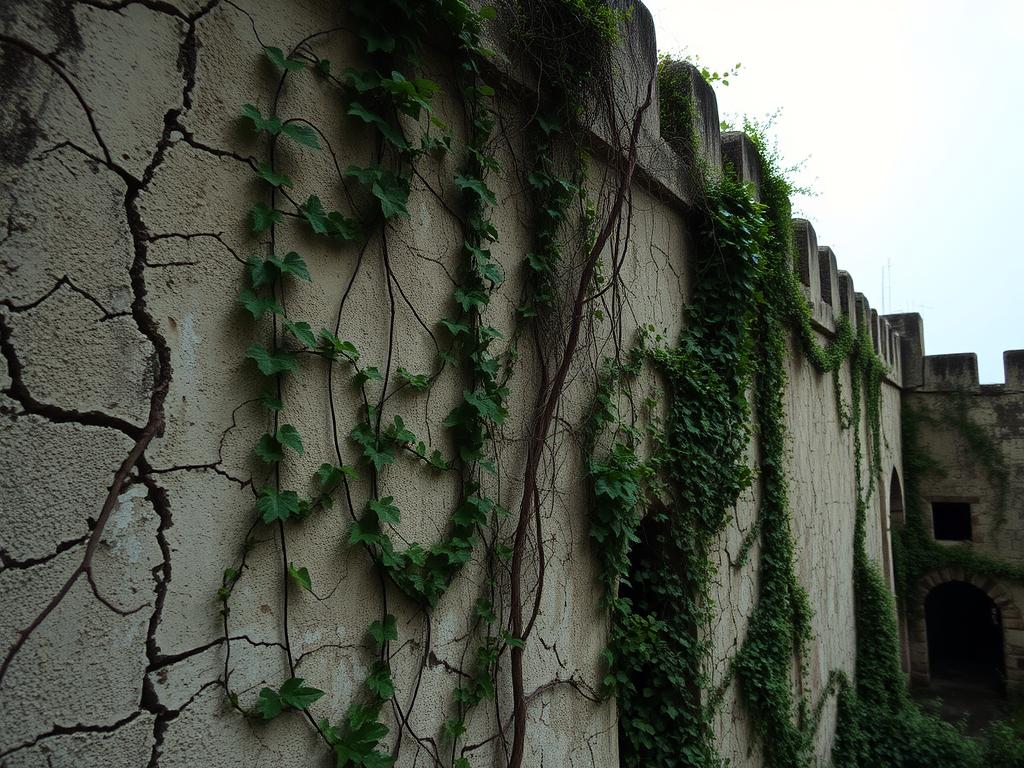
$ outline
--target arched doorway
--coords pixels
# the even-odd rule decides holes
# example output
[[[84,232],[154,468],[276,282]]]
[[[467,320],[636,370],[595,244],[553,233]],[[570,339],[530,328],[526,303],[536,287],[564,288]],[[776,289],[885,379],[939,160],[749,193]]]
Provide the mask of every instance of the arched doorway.
[[[910,665],[912,682],[917,686],[928,687],[931,681],[928,616],[928,607],[930,595],[951,582],[959,582],[980,592],[989,599],[987,619],[987,626],[991,627],[992,621],[991,608],[993,603],[999,612],[998,617],[1006,631],[1024,631],[1024,617],[1011,595],[998,581],[966,572],[962,568],[952,567],[938,569],[930,572],[920,579],[907,611],[910,643]],[[1019,670],[1024,670],[1024,648],[1014,643],[1005,642],[1006,638],[1001,638],[1002,655],[1004,659],[1003,668],[1006,672],[1006,684],[1018,690],[1021,686]],[[940,611],[949,607],[948,603],[935,603]],[[955,594],[949,592],[946,596],[955,599]],[[980,609],[976,615],[980,623],[981,614]]]
[[[1003,690],[1005,673],[1003,646],[1002,612],[993,600],[978,587],[964,581],[951,581],[937,586],[929,592],[925,602],[925,619],[927,636],[929,669],[933,686],[937,685],[977,689]]]

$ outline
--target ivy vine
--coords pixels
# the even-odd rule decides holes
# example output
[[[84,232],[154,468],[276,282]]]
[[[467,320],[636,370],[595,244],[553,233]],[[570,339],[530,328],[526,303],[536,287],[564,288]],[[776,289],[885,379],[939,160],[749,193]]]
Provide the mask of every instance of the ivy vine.
[[[269,111],[246,103],[240,118],[266,142],[266,160],[251,165],[267,191],[248,211],[249,228],[266,250],[249,259],[238,303],[258,323],[272,322],[273,344],[252,344],[245,354],[267,385],[261,399],[271,426],[253,449],[269,476],[257,491],[256,514],[237,562],[225,570],[219,592],[225,645],[223,684],[233,707],[248,719],[268,721],[291,711],[302,715],[317,732],[339,766],[389,766],[397,759],[406,730],[436,765],[468,768],[471,752],[488,743],[465,744],[468,716],[481,703],[494,699],[500,657],[511,652],[513,733],[509,746],[497,704],[498,737],[513,768],[523,764],[526,702],[521,655],[536,616],[543,584],[544,554],[541,550],[533,616],[524,618],[521,588],[526,528],[537,515],[537,548],[542,548],[535,464],[573,357],[591,287],[598,284],[600,258],[626,204],[643,105],[634,120],[619,184],[602,221],[583,184],[587,158],[581,140],[586,83],[606,74],[610,48],[630,11],[587,0],[544,0],[502,9],[550,42],[562,40],[556,68],[542,68],[541,111],[531,119],[533,166],[526,179],[536,201],[535,246],[525,260],[525,289],[512,339],[487,322],[488,305],[506,277],[491,251],[499,236],[489,213],[498,202],[487,177],[502,170],[494,151],[498,71],[481,41],[484,24],[500,13],[489,5],[475,9],[462,0],[355,0],[344,9],[352,25],[313,34],[289,50],[263,45],[266,59],[279,75]],[[367,630],[376,658],[359,694],[337,724],[310,711],[324,693],[298,676],[289,636],[289,589],[314,590],[309,568],[287,558],[288,531],[341,499],[349,511],[348,545],[364,549],[379,579],[383,613]],[[475,655],[461,671],[439,743],[413,733],[396,693],[391,666],[399,624],[387,605],[392,590],[428,616],[483,541],[489,578],[471,616],[471,637],[478,637]],[[456,310],[433,331],[416,316],[439,350],[434,368],[424,373],[393,367],[395,301],[407,301],[393,273],[388,241],[393,228],[410,217],[409,199],[414,183],[422,184],[462,226],[462,262],[450,303]],[[334,327],[318,329],[289,312],[287,296],[291,282],[315,280],[301,254],[277,252],[277,229],[286,218],[300,222],[325,242],[359,252],[357,271],[372,243],[380,252],[392,316],[385,359],[372,360],[342,333],[340,308]],[[507,416],[508,387],[522,336],[542,333],[539,323],[561,311],[562,255],[568,248],[585,254],[564,353],[542,384],[533,426],[539,440],[528,456],[523,508],[512,540],[503,541],[499,531],[508,513],[490,493],[499,471],[492,442]],[[261,690],[255,702],[232,686],[230,619],[232,595],[251,565],[249,554],[268,525],[280,543],[284,589],[283,637],[290,678]],[[286,379],[317,359],[326,362],[336,460],[317,469],[310,497],[282,485],[282,464],[307,449],[297,427],[284,422]],[[427,471],[456,474],[461,490],[443,539],[433,544],[399,543],[392,532],[403,516],[396,498],[382,494],[383,479],[399,461],[416,461]],[[346,119],[374,136],[374,163],[344,167],[328,138],[311,120],[277,114],[285,79],[311,76],[338,93]],[[447,369],[464,382],[461,401],[442,423],[456,452],[452,457],[417,437],[393,406],[396,393],[427,393]],[[321,196],[294,197],[295,179],[277,160],[279,140],[330,153],[349,204],[345,210],[327,210]],[[456,85],[466,124],[462,140],[441,118],[434,102],[442,87],[421,74],[427,44],[457,65]],[[346,461],[332,383],[347,372],[362,404],[349,438],[356,459]],[[364,66],[338,72],[310,43],[339,32],[359,39]],[[461,199],[456,211],[419,171],[420,164],[454,155],[461,167],[450,183]],[[511,578],[511,621],[500,619],[496,596],[498,571]],[[400,731],[392,739],[383,708],[390,704]],[[363,506],[354,503],[354,482],[371,489]],[[567,174],[556,157],[564,148],[574,160]],[[582,208],[577,222],[571,210],[577,200]]]

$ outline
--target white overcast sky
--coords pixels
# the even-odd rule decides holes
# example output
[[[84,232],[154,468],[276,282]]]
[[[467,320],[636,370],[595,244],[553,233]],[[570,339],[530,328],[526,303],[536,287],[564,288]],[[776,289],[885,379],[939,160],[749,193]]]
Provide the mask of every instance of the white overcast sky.
[[[977,352],[982,383],[1003,382],[1002,351],[1024,347],[1024,260],[1021,245],[1024,213],[1024,0],[782,0],[732,0],[728,2],[645,0],[656,21],[659,51],[698,56],[707,67],[719,70],[742,62],[741,74],[726,87],[715,85],[722,117],[763,116],[782,108],[774,130],[787,161],[808,161],[798,181],[812,186],[818,196],[794,200],[796,209],[815,226],[819,244],[833,247],[840,265],[880,313],[919,311],[924,317],[926,353]]]

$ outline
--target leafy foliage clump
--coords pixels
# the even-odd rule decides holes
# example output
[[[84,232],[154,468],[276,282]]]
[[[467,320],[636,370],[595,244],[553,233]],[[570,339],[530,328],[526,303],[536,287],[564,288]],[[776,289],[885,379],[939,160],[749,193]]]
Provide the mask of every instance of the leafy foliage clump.
[[[602,572],[612,616],[606,684],[617,694],[620,711],[620,748],[624,765],[674,765],[680,755],[687,765],[720,765],[709,719],[720,692],[708,691],[704,668],[708,657],[702,633],[711,609],[707,586],[712,575],[708,548],[724,522],[724,513],[751,479],[742,454],[752,430],[745,395],[751,386],[757,415],[761,501],[754,535],[759,538],[760,591],[745,642],[731,664],[770,768],[810,766],[814,733],[825,698],[811,714],[807,702],[792,693],[792,666],[800,661],[811,637],[809,600],[796,578],[786,475],[785,372],[791,333],[815,369],[833,375],[839,424],[852,429],[857,477],[854,567],[858,670],[854,682],[835,671],[826,692],[836,692],[839,711],[834,756],[836,766],[963,766],[1012,764],[1019,745],[1009,728],[996,724],[980,743],[917,707],[908,696],[900,665],[893,596],[866,550],[866,514],[879,482],[881,383],[886,371],[864,326],[855,334],[849,318],[837,315],[833,340],[822,344],[794,267],[790,197],[798,192],[760,125],[746,125],[762,159],[761,205],[754,205],[742,187],[712,184],[705,169],[699,169],[708,225],[697,265],[696,293],[679,346],[648,351],[667,381],[668,413],[663,429],[653,429],[656,448],[646,463],[637,459],[635,439],[613,443],[607,460],[589,462],[595,498],[592,536],[613,546],[604,551]],[[664,129],[682,151],[694,149],[692,107],[678,67],[665,56],[659,67]],[[839,371],[848,361],[851,373],[850,405],[843,402]],[[613,422],[609,391],[598,394],[603,424]]]
[[[758,292],[760,301],[756,315],[755,343],[759,351],[754,374],[754,401],[758,417],[761,464],[761,500],[757,525],[760,532],[760,594],[749,624],[747,638],[734,661],[742,698],[753,714],[768,768],[790,768],[807,764],[811,732],[803,726],[807,703],[794,701],[791,683],[791,671],[794,658],[800,659],[811,636],[811,613],[806,594],[795,574],[795,549],[790,528],[784,396],[786,381],[787,338],[794,322],[799,326],[809,318],[802,306],[806,304],[793,270],[790,194],[793,190],[770,156],[762,156],[762,201],[765,207],[769,237]]]
[[[612,618],[612,630],[606,657],[609,669],[605,684],[616,694],[620,709],[620,753],[626,766],[719,765],[709,707],[703,699],[704,667],[710,649],[702,633],[710,615],[711,549],[741,491],[752,481],[745,454],[749,438],[749,409],[745,394],[749,381],[753,298],[765,234],[760,208],[742,186],[727,177],[708,191],[709,204],[700,231],[695,295],[687,310],[687,325],[676,346],[656,346],[644,352],[665,380],[668,408],[664,423],[653,428],[654,453],[646,463],[636,459],[634,434],[626,432],[627,442],[614,442],[606,460],[588,462],[594,500],[591,534],[602,545],[602,574]],[[599,395],[595,416],[596,432],[615,421],[613,376]]]

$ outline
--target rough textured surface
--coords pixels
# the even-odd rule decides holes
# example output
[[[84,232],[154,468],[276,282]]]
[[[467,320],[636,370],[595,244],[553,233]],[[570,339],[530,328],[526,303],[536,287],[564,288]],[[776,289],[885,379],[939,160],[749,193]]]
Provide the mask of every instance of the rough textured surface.
[[[905,394],[907,404],[921,415],[921,447],[935,463],[921,481],[922,511],[929,526],[933,525],[931,502],[960,501],[970,503],[971,540],[966,542],[943,542],[943,546],[963,547],[1024,568],[1024,391],[1018,371],[1019,350],[1004,353],[1005,383],[1001,385],[979,385],[975,354],[928,356],[923,357],[923,386]],[[932,588],[951,581],[969,582],[991,597],[1000,612],[1003,629],[1003,649],[1007,687],[1024,691],[1024,585],[1009,580],[989,578],[957,568],[945,568],[926,574],[915,587],[916,605],[908,606],[910,668],[915,682],[927,686],[930,675],[926,626],[923,615],[924,601]],[[909,318],[920,329],[920,316]],[[974,429],[981,437],[970,437]]]
[[[243,212],[264,192],[253,171],[267,149],[236,117],[245,101],[267,110],[275,80],[260,43],[284,47],[339,22],[335,3],[273,0],[49,3],[8,2],[0,11],[0,87],[13,96],[0,106],[0,342],[0,596],[0,637],[4,653],[92,552],[92,582],[82,576],[20,649],[0,685],[0,764],[7,766],[309,766],[326,764],[325,752],[308,723],[295,716],[256,725],[230,709],[223,686],[229,646],[231,687],[250,708],[262,687],[290,677],[284,645],[290,644],[297,674],[327,692],[312,712],[335,723],[358,695],[373,662],[365,629],[384,610],[380,585],[365,553],[346,544],[351,512],[341,503],[286,531],[255,525],[254,490],[271,479],[251,448],[269,425],[245,346],[273,338],[269,320],[255,327],[235,304],[247,256],[270,247],[249,235]],[[595,318],[573,367],[541,468],[543,542],[547,569],[537,625],[525,651],[529,714],[526,765],[617,766],[616,707],[596,696],[607,630],[588,527],[581,458],[573,435],[592,399],[595,371],[619,334],[630,343],[645,324],[675,339],[683,321],[691,240],[679,158],[654,136],[634,190],[617,330]],[[414,185],[409,221],[389,227],[389,281],[377,242],[367,253],[314,238],[290,218],[278,228],[276,249],[301,251],[317,281],[288,284],[288,311],[317,327],[339,324],[371,365],[426,373],[436,361],[435,324],[449,314],[461,243],[451,160],[439,160]],[[795,351],[789,362],[790,487],[800,580],[812,598],[815,638],[806,672],[793,685],[816,704],[831,670],[853,668],[852,538],[855,491],[851,436],[837,422],[832,377],[818,375]],[[437,739],[473,645],[473,605],[488,589],[487,563],[479,557],[468,565],[429,619],[389,590],[387,609],[398,615],[400,642],[391,661],[406,722],[399,766],[431,765],[420,737]],[[349,372],[310,359],[285,385],[285,421],[300,426],[307,452],[287,463],[280,482],[304,492],[317,465],[335,459],[335,437],[348,464],[357,457],[347,437],[361,406]],[[493,179],[501,241],[494,252],[509,278],[489,309],[488,322],[510,336],[522,285],[518,267],[530,247],[529,202],[517,174],[526,151],[518,105],[504,104],[499,159],[509,172]],[[739,505],[719,551],[711,678],[722,682],[757,598],[757,553],[738,566],[737,553],[757,514],[752,493]],[[380,480],[402,509],[401,537],[430,544],[440,536],[459,494],[456,481],[406,462]],[[516,507],[538,361],[525,354],[509,397],[510,418],[496,443],[499,472],[490,490],[510,510]],[[366,164],[374,151],[364,127],[345,119],[327,91],[290,85],[282,91],[279,114],[313,116],[344,165]],[[464,384],[446,373],[426,397],[400,393],[387,403],[429,445],[454,453],[442,425]],[[316,192],[330,208],[345,202],[329,154],[282,146],[279,159],[297,180],[296,200]],[[722,753],[736,766],[759,765],[751,724],[731,684],[715,717]],[[493,721],[508,719],[507,670],[499,678],[500,713],[481,712],[468,723],[475,764],[502,764]],[[883,398],[884,469],[900,468],[898,369]],[[818,250],[808,238],[803,273],[820,331],[827,334],[833,308],[822,302]],[[713,91],[700,85],[701,148],[716,167],[722,154]],[[226,644],[216,592],[250,536],[245,576],[235,589]],[[355,41],[342,29],[317,40],[315,49],[341,69],[354,57]],[[868,526],[871,553],[885,563],[887,514],[883,504]],[[817,733],[816,753],[828,757],[836,715],[829,701]],[[313,594],[288,586],[284,560],[310,568]],[[853,311],[849,277],[826,287]],[[589,177],[597,194],[608,169],[594,160]],[[654,39],[640,39],[634,47],[650,58]],[[369,489],[353,482],[358,510]],[[659,383],[645,379],[638,389],[654,393]],[[742,141],[743,164],[757,167]],[[105,513],[101,536],[89,538]]]

